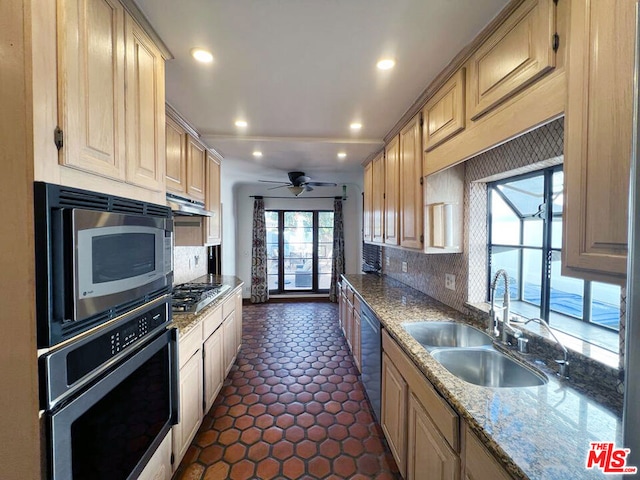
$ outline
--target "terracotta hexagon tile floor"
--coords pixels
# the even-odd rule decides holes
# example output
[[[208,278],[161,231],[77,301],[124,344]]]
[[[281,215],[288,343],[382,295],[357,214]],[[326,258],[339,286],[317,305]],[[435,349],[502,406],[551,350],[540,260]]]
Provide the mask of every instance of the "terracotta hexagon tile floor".
[[[284,303],[245,306],[243,310],[243,345],[236,361],[221,391],[174,476],[174,480],[315,479],[395,479],[400,477],[379,425],[375,422],[344,337],[339,329],[337,305],[326,303]]]

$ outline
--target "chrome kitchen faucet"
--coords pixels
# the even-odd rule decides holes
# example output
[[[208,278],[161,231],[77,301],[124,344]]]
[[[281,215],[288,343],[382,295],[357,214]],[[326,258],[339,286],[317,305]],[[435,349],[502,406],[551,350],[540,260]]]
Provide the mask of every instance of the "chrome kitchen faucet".
[[[487,328],[488,333],[494,337],[498,337],[500,334],[495,309],[495,292],[497,287],[498,281],[501,276],[504,278],[504,297],[502,310],[503,312],[502,339],[503,343],[506,343],[507,337],[507,327],[509,326],[510,308],[509,277],[505,269],[499,269],[495,275],[491,285],[491,306],[489,314],[488,329]]]

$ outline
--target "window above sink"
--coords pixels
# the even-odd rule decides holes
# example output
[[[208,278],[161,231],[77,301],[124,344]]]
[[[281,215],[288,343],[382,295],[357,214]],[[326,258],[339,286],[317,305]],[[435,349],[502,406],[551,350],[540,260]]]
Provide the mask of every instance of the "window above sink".
[[[562,164],[549,168],[488,183],[488,278],[492,278],[496,271],[501,268],[507,269],[510,279],[511,310],[527,318],[539,317],[548,321],[551,327],[612,351],[618,351],[619,343],[620,300],[621,290],[619,286],[589,281],[562,276],[560,270],[562,246],[562,219],[564,178]],[[504,289],[501,285],[496,294],[496,298],[502,298]]]

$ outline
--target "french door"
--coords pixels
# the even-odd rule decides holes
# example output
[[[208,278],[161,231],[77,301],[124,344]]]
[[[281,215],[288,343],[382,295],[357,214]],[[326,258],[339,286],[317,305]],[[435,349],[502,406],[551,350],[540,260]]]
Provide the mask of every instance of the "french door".
[[[266,210],[268,262],[268,277],[270,293],[290,293],[295,292],[318,293],[328,292],[330,286],[333,251],[333,211],[298,211]]]

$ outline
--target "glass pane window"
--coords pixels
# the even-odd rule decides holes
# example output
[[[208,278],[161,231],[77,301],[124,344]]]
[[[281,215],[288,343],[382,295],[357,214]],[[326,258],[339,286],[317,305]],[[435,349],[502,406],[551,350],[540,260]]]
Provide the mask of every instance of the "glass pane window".
[[[268,267],[269,285],[271,293],[300,292],[319,292],[328,291],[330,284],[333,253],[333,212],[323,211],[267,211],[267,243],[269,259]]]
[[[492,244],[509,245],[521,245],[520,226],[520,220],[512,208],[507,204],[502,196],[495,190],[490,194],[491,208],[491,238]]]
[[[489,285],[498,269],[506,269],[510,279],[509,290],[513,311],[530,318],[535,316],[546,319],[552,327],[594,342],[609,334],[599,326],[616,332],[619,328],[621,290],[619,286],[587,281],[563,276],[561,271],[562,227],[564,175],[561,166],[555,166],[537,172],[509,178],[488,184],[489,239]],[[504,286],[499,282],[495,294],[497,303],[501,304],[504,293]]]

